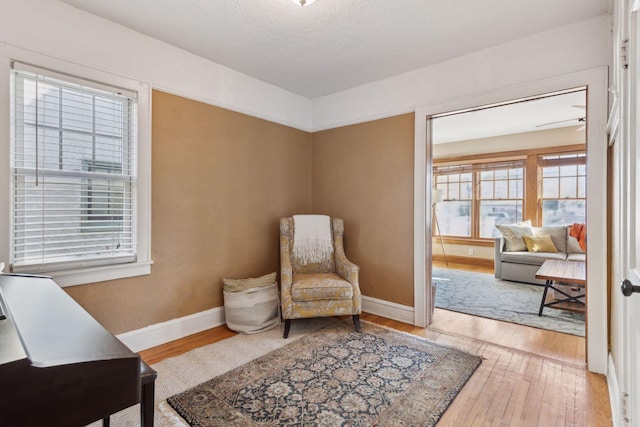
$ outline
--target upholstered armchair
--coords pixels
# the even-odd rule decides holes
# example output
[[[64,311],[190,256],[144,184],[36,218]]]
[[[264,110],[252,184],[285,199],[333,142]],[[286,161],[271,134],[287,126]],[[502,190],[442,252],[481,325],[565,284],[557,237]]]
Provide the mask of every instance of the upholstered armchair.
[[[351,315],[357,332],[361,331],[359,316],[361,312],[361,297],[358,279],[359,267],[348,260],[344,252],[343,241],[344,224],[342,219],[331,217],[330,224],[333,249],[333,253],[321,262],[315,263],[305,263],[295,257],[293,249],[294,237],[294,219],[289,217],[280,219],[281,282],[281,308],[282,316],[285,321],[284,338],[288,337],[292,319]]]

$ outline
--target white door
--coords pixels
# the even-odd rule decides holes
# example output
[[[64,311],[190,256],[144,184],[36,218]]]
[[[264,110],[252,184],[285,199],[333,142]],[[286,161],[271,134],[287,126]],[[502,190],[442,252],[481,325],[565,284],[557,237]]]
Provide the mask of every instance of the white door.
[[[626,21],[628,25],[629,43],[627,47],[628,57],[628,68],[623,73],[621,84],[621,113],[622,119],[621,134],[616,143],[621,143],[622,167],[620,192],[622,199],[621,238],[621,268],[622,276],[621,290],[623,294],[620,307],[622,314],[621,334],[623,339],[621,347],[622,365],[619,381],[622,394],[621,411],[622,421],[631,426],[640,426],[640,208],[640,43],[638,39],[640,35],[640,14],[637,10],[639,1],[627,3]]]

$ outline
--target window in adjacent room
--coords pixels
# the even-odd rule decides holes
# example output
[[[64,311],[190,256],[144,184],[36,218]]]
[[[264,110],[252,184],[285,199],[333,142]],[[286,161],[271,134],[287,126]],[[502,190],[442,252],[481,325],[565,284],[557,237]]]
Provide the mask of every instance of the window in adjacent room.
[[[538,161],[542,174],[541,217],[543,226],[564,225],[575,223],[585,223],[586,209],[586,155],[582,153],[574,153],[572,154],[541,156]]]
[[[435,204],[440,230],[443,236],[460,238],[487,239],[497,236],[496,224],[510,223],[522,221],[524,196],[524,160],[495,160],[483,162],[445,165],[447,164],[434,165],[435,186],[442,192],[442,201]]]
[[[442,191],[442,195],[443,201],[435,206],[439,222],[440,231],[443,236],[471,237],[472,226],[473,190],[473,175],[468,167],[462,165],[449,167],[445,166],[438,167],[435,175],[436,187]]]
[[[137,106],[136,93],[26,66],[14,67],[13,82],[12,222],[11,269],[17,272],[51,272],[89,267],[131,263],[136,261],[136,190]]]
[[[499,237],[500,233],[494,225],[518,222],[522,220],[524,193],[524,167],[518,166],[509,168],[499,165],[492,167],[488,164],[488,170],[479,172],[479,192],[478,196],[479,208],[479,238],[490,238]]]

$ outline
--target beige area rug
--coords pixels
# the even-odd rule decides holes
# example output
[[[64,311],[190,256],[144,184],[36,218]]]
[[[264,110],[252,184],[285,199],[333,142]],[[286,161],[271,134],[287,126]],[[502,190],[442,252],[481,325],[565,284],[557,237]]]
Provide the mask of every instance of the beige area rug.
[[[434,425],[481,362],[480,358],[460,351],[443,347],[417,337],[363,322],[363,333],[356,333],[350,320],[337,322],[333,318],[295,321],[289,340],[281,339],[281,327],[257,335],[238,335],[153,365],[159,375],[156,385],[156,426],[207,426],[348,425],[353,426]],[[134,407],[112,416],[112,426],[134,426],[139,424],[138,408]],[[184,418],[178,416],[165,400],[171,395],[170,402]]]

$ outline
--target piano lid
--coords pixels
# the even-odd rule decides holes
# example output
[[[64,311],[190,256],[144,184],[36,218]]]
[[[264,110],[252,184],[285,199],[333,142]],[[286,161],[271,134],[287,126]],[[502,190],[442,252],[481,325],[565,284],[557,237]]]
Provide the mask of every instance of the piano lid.
[[[34,367],[45,367],[76,363],[134,357],[139,357],[105,329],[50,278],[16,276],[0,274],[0,296],[4,303],[4,307],[16,330],[26,354]]]

